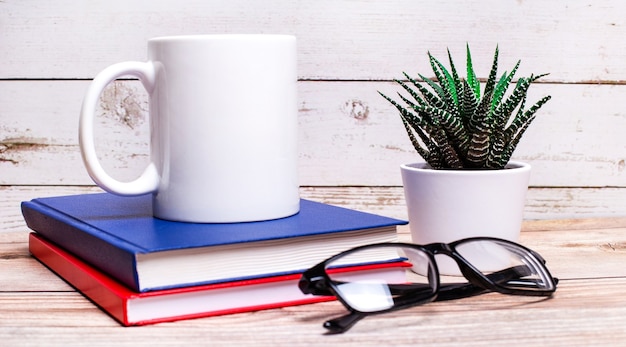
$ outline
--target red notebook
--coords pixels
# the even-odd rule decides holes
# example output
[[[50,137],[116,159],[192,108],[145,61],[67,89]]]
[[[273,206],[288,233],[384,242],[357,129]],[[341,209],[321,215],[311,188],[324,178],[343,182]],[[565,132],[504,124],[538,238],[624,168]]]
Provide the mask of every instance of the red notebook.
[[[139,293],[131,290],[35,233],[29,235],[29,249],[32,255],[124,326],[153,324],[161,322],[229,314],[334,300],[334,297],[309,296],[301,293],[297,285],[301,274],[294,274],[206,285]],[[370,274],[400,281],[405,275],[402,263],[387,263],[354,267],[344,270],[356,273],[356,277]]]

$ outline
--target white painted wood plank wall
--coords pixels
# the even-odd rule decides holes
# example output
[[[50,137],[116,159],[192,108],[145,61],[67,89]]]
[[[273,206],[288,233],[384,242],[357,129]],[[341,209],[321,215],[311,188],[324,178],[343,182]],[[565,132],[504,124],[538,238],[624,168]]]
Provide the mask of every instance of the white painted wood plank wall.
[[[500,45],[500,72],[508,70],[521,58],[520,76],[548,72],[549,76],[530,88],[533,100],[549,93],[554,98],[543,108],[513,156],[534,166],[526,218],[584,217],[626,214],[626,108],[623,101],[626,97],[626,1],[502,0],[472,2],[456,0],[432,1],[397,0],[325,1],[206,1],[136,1],[128,0],[84,1],[0,0],[0,186],[69,186],[93,184],[83,169],[77,145],[77,117],[84,91],[95,74],[112,63],[127,60],[146,60],[146,39],[162,35],[210,33],[281,33],[297,35],[299,44],[300,176],[303,187],[328,187],[329,193],[339,186],[364,187],[336,192],[357,199],[359,194],[401,197],[399,164],[419,160],[410,144],[394,109],[377,94],[378,89],[390,94],[399,89],[390,80],[401,77],[401,71],[430,75],[426,51],[443,58],[448,47],[462,66],[466,41],[470,43],[479,77],[487,77],[495,45]],[[147,100],[138,82],[117,82],[103,99],[98,135],[100,155],[116,176],[126,180],[136,175],[147,161]]]

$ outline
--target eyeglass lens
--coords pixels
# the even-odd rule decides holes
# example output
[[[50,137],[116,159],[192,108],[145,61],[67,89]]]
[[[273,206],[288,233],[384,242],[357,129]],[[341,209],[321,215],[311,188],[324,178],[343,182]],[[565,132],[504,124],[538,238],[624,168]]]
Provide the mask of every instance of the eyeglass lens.
[[[542,262],[544,261],[540,257],[517,245],[503,241],[490,239],[488,240],[471,240],[457,244],[455,249],[463,258],[480,272],[488,277],[492,274],[497,272],[508,271],[508,278],[501,281],[496,281],[499,286],[510,289],[531,291],[536,290],[552,290],[554,285],[553,281]]]
[[[414,248],[398,246],[382,246],[378,247],[366,248],[349,253],[328,263],[326,270],[338,295],[352,308],[361,312],[378,312],[391,309],[396,306],[409,302],[418,302],[431,299],[436,291],[436,273],[435,266],[428,254],[422,250]],[[355,273],[347,273],[335,270],[346,265],[363,265],[364,260],[370,261],[375,260],[392,263],[398,265],[384,270],[366,271]]]

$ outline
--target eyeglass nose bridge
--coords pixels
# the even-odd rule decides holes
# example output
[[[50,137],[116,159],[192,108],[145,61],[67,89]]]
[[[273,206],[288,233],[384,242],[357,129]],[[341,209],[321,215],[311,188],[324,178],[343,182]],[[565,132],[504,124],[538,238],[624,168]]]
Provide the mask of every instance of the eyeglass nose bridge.
[[[464,277],[473,283],[485,289],[491,288],[490,284],[484,280],[482,276],[478,270],[473,269],[473,265],[456,251],[454,247],[447,243],[440,242],[436,243],[430,243],[424,247],[434,255],[444,255],[452,259],[458,267]],[[435,257],[435,265],[437,261]]]
[[[452,257],[454,250],[449,244],[441,242],[436,242],[438,243],[432,243],[425,246],[423,247],[425,248],[434,255],[440,254],[447,255]]]

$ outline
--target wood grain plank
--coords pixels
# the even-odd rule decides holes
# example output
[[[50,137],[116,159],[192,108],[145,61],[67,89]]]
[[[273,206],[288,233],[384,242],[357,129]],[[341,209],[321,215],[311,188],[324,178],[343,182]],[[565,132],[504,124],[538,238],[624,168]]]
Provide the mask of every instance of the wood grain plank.
[[[581,220],[587,218],[613,218],[626,217],[626,190],[622,188],[611,188],[530,188],[527,193],[524,215],[524,220],[569,219]],[[402,187],[301,187],[301,196],[328,203],[402,219],[408,219]]]
[[[9,345],[24,345],[24,337],[28,336],[28,344],[53,346],[113,344],[117,346],[158,345],[180,344],[182,340],[194,345],[248,345],[307,346],[320,343],[345,344],[364,346],[397,345],[456,346],[490,346],[514,343],[522,345],[530,344],[579,346],[602,345],[620,345],[626,337],[623,326],[626,321],[626,305],[622,294],[626,279],[576,280],[563,282],[552,300],[542,300],[492,294],[443,303],[432,303],[409,309],[364,319],[346,334],[325,337],[321,323],[325,320],[346,312],[338,303],[325,303],[250,313],[200,319],[133,328],[122,328],[77,293],[0,293],[0,340]],[[518,329],[523,325],[523,333]]]
[[[399,77],[403,70],[428,72],[427,50],[444,59],[446,46],[462,61],[466,42],[472,45],[477,67],[486,78],[495,46],[499,44],[502,53],[501,64],[509,70],[517,59],[523,59],[521,74],[551,72],[549,80],[571,82],[606,81],[612,83],[626,80],[626,49],[623,44],[626,3],[619,0],[598,2],[557,0],[546,2],[541,0],[468,2],[453,0],[426,2],[408,0],[380,1],[343,1],[323,0],[314,2],[279,0],[269,2],[188,0],[183,4],[174,0],[151,1],[149,6],[142,2],[119,0],[93,1],[88,4],[78,4],[70,0],[52,1],[0,1],[0,8],[3,37],[0,53],[0,78],[91,78],[107,65],[121,61],[146,59],[146,39],[156,36],[182,34],[219,33],[283,33],[296,35],[299,39],[299,70],[302,79],[359,80],[388,80]]]
[[[391,82],[313,82],[299,83],[299,120],[300,184],[307,186],[400,186],[399,164],[420,160],[409,141],[394,108],[378,95],[378,89],[391,95],[399,89]],[[525,135],[514,155],[515,159],[526,161],[532,165],[531,185],[539,187],[626,187],[625,161],[626,147],[622,134],[626,131],[626,113],[619,103],[613,102],[626,97],[626,86],[541,84],[531,87],[531,101],[549,93],[553,98],[542,110]],[[91,184],[81,161],[77,144],[77,127],[79,107],[89,81],[0,81],[0,184],[11,185],[77,185]],[[117,82],[102,99],[97,126],[98,152],[106,168],[119,179],[131,179],[140,173],[148,160],[148,142],[147,99],[138,82]]]
[[[536,231],[548,227],[541,224],[545,219],[574,220],[579,221],[575,226],[569,223],[554,221],[548,226],[555,229],[555,224],[564,223],[558,228],[593,228],[595,218],[603,217],[610,218],[615,228],[626,225],[623,221],[626,216],[626,188],[600,188],[596,189],[576,188],[531,188],[528,193],[524,216],[526,220],[525,230]],[[402,187],[301,187],[300,191],[301,197],[330,204],[401,219],[408,220]],[[103,192],[96,186],[14,186],[6,187],[0,186],[0,235],[4,232],[27,232],[19,206],[21,202],[40,197]],[[536,220],[542,221],[538,223],[532,223]]]

